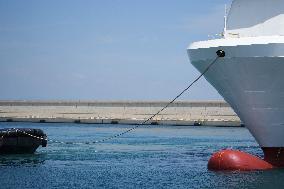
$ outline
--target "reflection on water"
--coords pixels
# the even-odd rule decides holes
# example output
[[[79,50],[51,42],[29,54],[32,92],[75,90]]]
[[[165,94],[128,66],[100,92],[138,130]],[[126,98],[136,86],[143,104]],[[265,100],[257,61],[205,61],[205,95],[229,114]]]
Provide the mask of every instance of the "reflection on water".
[[[262,157],[262,152],[248,131],[243,128],[217,128],[195,127],[165,127],[153,126],[149,128],[141,128],[120,138],[100,144],[92,145],[83,144],[83,145],[49,143],[47,148],[39,148],[35,155],[10,155],[0,156],[0,178],[1,188],[46,188],[271,188],[282,188],[284,184],[284,170],[278,170],[250,172],[212,172],[207,170],[207,163],[212,153],[225,148],[239,149]],[[115,125],[48,124],[10,123],[0,123],[0,128],[9,127],[30,127],[43,129],[49,138],[64,141],[86,142],[98,140],[107,137],[125,130],[129,126]]]
[[[39,154],[26,154],[10,155],[12,154],[6,155],[0,155],[0,166],[37,166],[44,163],[45,159],[45,154],[43,153]]]

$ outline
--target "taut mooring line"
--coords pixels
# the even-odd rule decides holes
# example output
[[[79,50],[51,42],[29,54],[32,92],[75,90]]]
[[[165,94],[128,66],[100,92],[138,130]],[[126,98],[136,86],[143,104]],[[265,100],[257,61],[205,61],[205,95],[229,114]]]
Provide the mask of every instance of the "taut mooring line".
[[[151,120],[158,115],[168,107],[174,102],[184,93],[192,87],[201,77],[205,75],[212,66],[216,63],[219,58],[221,58],[225,57],[225,51],[223,50],[219,50],[216,52],[217,56],[216,57],[206,68],[192,83],[181,92],[179,94],[156,113],[154,114],[146,120],[132,128],[128,129],[125,131],[115,135],[99,140],[91,142],[86,142],[82,143],[76,142],[65,142],[47,139],[37,137],[27,133],[23,132],[23,133],[28,135],[28,136],[36,138],[42,140],[46,140],[54,143],[67,144],[93,144],[100,143],[119,137],[132,131],[139,127],[144,125],[148,125],[147,122]]]
[[[180,93],[173,99],[168,103],[161,109],[156,113],[150,117],[146,120],[139,124],[134,127],[131,128],[123,132],[112,136],[104,139],[93,142],[94,143],[98,143],[113,139],[121,136],[127,133],[132,131],[137,128],[143,125],[147,125],[146,123],[151,120],[158,115],[168,107],[174,102],[184,93],[198,81],[202,76],[206,74],[209,69],[215,64],[220,57],[225,57],[225,51],[221,50],[219,50],[216,52],[217,56],[206,68],[193,82]]]

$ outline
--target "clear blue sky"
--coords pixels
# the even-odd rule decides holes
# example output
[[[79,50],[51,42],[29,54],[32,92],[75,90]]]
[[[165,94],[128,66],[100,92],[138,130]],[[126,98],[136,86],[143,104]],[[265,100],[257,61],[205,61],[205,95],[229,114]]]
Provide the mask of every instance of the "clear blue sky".
[[[0,99],[24,99],[109,100],[166,100],[172,98],[198,76],[198,73],[190,63],[185,50],[191,42],[208,39],[208,34],[221,33],[223,25],[224,4],[230,4],[230,0],[177,0],[88,0],[82,1],[60,0],[38,1],[24,0],[0,0]],[[220,95],[203,79],[183,96],[183,100],[221,99]]]

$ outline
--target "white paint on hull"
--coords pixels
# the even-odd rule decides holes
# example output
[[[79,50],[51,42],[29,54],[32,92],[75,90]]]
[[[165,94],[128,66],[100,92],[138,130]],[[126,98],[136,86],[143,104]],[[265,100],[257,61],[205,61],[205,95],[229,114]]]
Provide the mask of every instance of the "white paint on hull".
[[[206,73],[205,77],[217,90],[231,106],[245,124],[262,148],[263,147],[284,147],[284,68],[284,43],[280,43],[284,38],[279,36],[278,41],[267,42],[263,42],[264,38],[259,38],[254,38],[257,42],[253,43],[247,41],[247,46],[243,40],[237,42],[230,39],[214,40],[207,42],[199,42],[195,43],[189,47],[188,52],[192,63],[201,73],[211,63],[216,56],[216,51],[220,49],[225,50],[227,57],[219,59],[217,63]],[[224,43],[221,41],[227,41]]]

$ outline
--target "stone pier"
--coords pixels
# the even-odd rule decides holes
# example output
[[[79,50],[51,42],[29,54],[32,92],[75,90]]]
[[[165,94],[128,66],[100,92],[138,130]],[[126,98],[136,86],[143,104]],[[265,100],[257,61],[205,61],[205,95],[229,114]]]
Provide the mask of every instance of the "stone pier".
[[[0,121],[39,122],[45,123],[50,122],[68,122],[96,124],[139,124],[154,114],[166,105],[167,101],[104,101],[106,102],[100,101],[0,101]],[[240,120],[230,106],[225,101],[177,101],[170,106],[152,120],[148,122],[149,124],[160,125],[205,126],[241,126]]]

